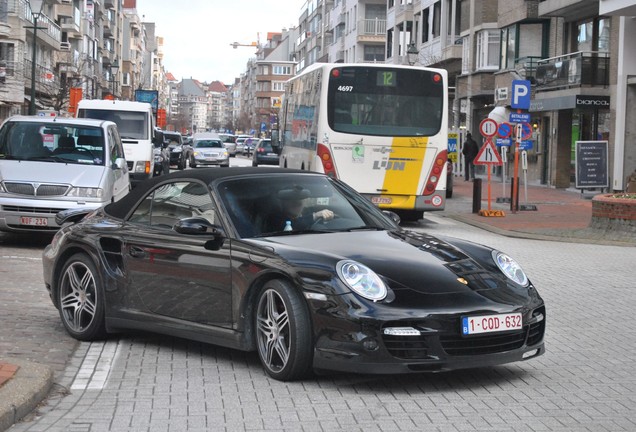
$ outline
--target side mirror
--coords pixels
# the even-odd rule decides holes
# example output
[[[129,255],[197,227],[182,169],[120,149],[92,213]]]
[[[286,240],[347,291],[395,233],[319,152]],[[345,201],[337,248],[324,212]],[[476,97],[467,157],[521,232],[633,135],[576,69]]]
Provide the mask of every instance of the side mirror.
[[[224,230],[220,226],[210,223],[207,219],[200,217],[189,217],[177,221],[173,227],[174,231],[181,234],[200,236],[209,239],[205,244],[205,249],[210,250],[219,250],[223,244],[226,237]]]
[[[117,158],[114,163],[113,166],[114,169],[118,169],[123,170],[125,169],[127,164],[125,158]]]
[[[163,133],[160,129],[155,129],[154,131],[153,144],[155,144],[155,146],[162,146],[164,140]]]
[[[275,147],[279,147],[280,145],[279,131],[277,129],[273,129],[271,132],[271,138],[272,146]]]
[[[388,210],[382,210],[382,213],[394,222],[399,225],[401,221],[401,220],[400,216],[396,213],[392,211]]]

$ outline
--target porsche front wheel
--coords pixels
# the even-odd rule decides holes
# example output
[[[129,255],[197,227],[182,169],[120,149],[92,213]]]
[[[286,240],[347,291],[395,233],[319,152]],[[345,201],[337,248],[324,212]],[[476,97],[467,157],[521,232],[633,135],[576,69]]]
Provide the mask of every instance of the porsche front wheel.
[[[60,276],[58,285],[59,289],[59,311],[64,326],[69,334],[79,340],[87,341],[99,339],[105,337],[104,306],[103,292],[97,270],[91,259],[84,254],[77,254],[70,257],[65,263]]]
[[[280,280],[274,280],[267,283],[259,296],[256,310],[255,329],[259,358],[267,374],[280,381],[288,381],[302,378],[308,374],[311,369],[313,349],[310,318],[306,305],[301,297],[287,282]]]

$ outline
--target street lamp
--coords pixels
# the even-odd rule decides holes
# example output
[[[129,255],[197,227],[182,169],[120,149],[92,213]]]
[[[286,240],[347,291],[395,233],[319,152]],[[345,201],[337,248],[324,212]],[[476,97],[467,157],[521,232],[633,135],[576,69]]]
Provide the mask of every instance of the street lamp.
[[[409,65],[413,66],[418,60],[419,54],[419,52],[416,47],[414,43],[410,43],[408,46],[407,52],[407,56]]]
[[[116,84],[115,77],[119,68],[119,65],[117,59],[115,59],[109,68],[112,87],[112,93],[114,98],[115,96],[115,86]]]
[[[37,30],[38,28],[37,23],[42,12],[45,1],[43,0],[27,0],[27,3],[31,11],[33,22],[33,33],[32,56],[31,85],[30,101],[29,110],[29,115],[36,115],[36,110],[35,97],[36,91],[35,87],[36,83],[36,60],[37,38]]]

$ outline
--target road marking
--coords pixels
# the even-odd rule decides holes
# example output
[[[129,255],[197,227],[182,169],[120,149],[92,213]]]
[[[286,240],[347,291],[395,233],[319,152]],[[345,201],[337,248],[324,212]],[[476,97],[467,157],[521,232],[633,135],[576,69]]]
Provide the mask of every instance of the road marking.
[[[118,356],[120,351],[118,341],[108,341],[106,342],[91,342],[81,366],[71,386],[71,390],[102,389],[105,387],[111,367]]]

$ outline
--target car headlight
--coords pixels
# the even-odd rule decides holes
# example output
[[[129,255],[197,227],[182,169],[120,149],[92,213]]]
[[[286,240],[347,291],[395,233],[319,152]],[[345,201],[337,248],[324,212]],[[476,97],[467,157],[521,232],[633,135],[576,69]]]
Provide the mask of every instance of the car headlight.
[[[525,273],[522,269],[520,265],[513,259],[507,255],[501,252],[493,251],[493,258],[495,262],[499,268],[509,279],[518,284],[525,287],[529,284],[529,280]]]
[[[177,146],[172,148],[172,152],[182,152],[182,148],[181,146]]]
[[[82,198],[93,198],[102,199],[104,191],[100,188],[75,187],[74,187],[69,191],[67,196],[71,197]]]
[[[337,273],[341,280],[357,294],[367,299],[374,301],[379,301],[384,299],[387,295],[387,289],[385,285],[378,275],[372,270],[366,266],[355,261],[349,260],[339,261],[336,267]]]

